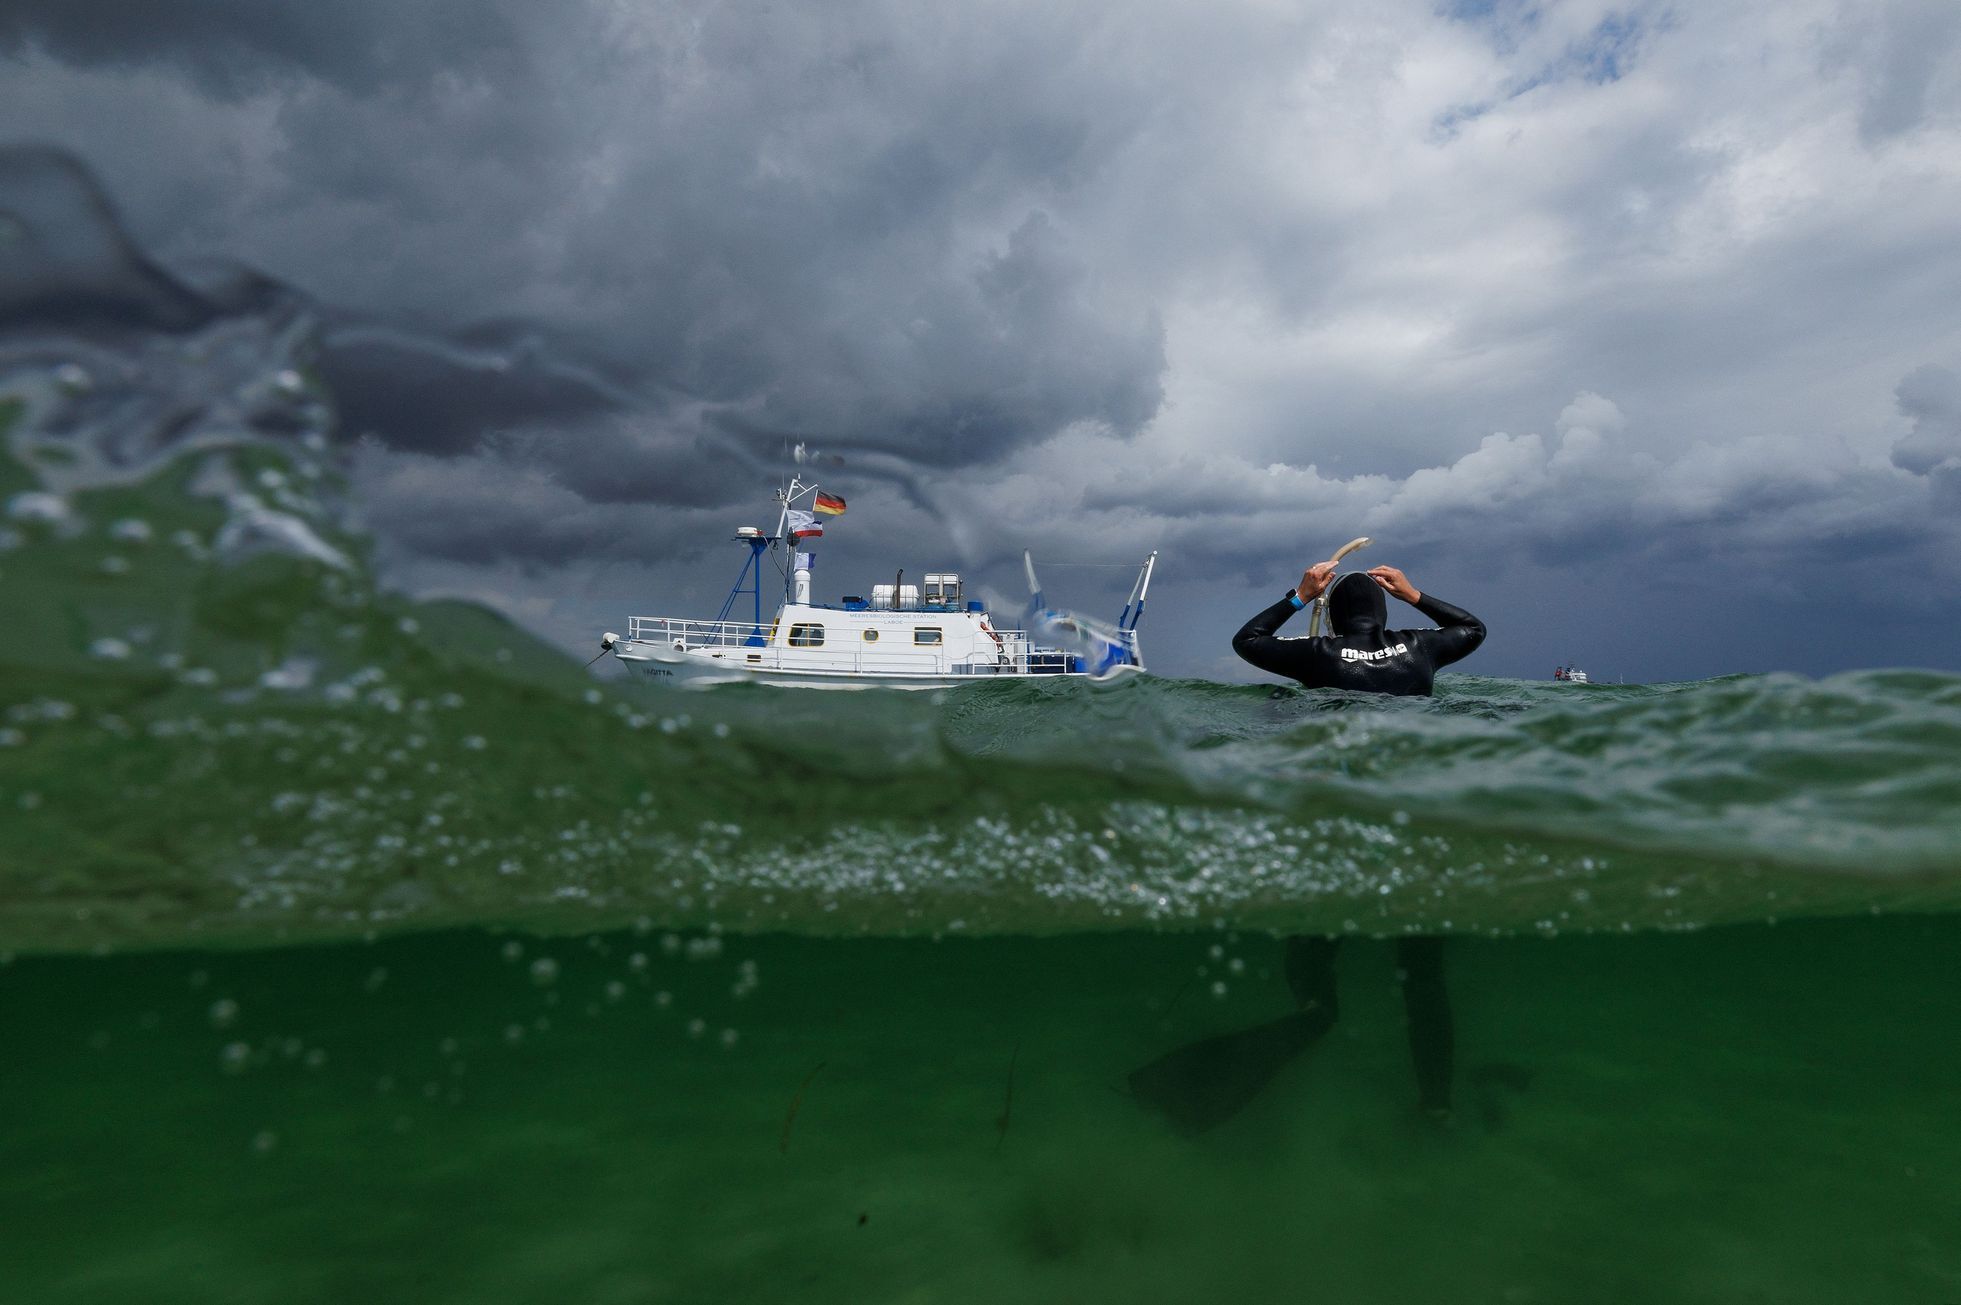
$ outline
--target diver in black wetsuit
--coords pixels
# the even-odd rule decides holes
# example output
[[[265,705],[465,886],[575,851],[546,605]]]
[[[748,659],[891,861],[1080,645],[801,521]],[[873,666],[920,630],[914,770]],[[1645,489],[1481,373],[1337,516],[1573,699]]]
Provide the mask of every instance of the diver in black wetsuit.
[[[1309,567],[1297,589],[1247,622],[1233,638],[1234,652],[1260,669],[1292,678],[1308,688],[1336,688],[1401,696],[1430,696],[1437,670],[1470,654],[1485,640],[1486,628],[1471,614],[1417,590],[1399,569],[1383,566],[1333,580],[1334,562]],[[1297,935],[1286,942],[1284,973],[1297,1006],[1295,1013],[1242,1032],[1217,1036],[1173,1051],[1129,1075],[1133,1095],[1188,1133],[1203,1131],[1233,1116],[1288,1061],[1331,1029],[1339,1016],[1334,965],[1338,939]],[[1449,1117],[1454,1054],[1453,1024],[1443,975],[1441,937],[1417,936],[1397,940],[1397,963],[1409,1021],[1409,1042],[1423,1110],[1437,1118]],[[1279,626],[1327,589],[1331,635],[1300,638],[1277,637]],[[1386,592],[1410,604],[1441,628],[1386,631]]]
[[[1437,670],[1472,653],[1486,637],[1486,627],[1468,612],[1416,590],[1399,569],[1385,566],[1341,577],[1327,594],[1331,635],[1311,638],[1281,638],[1274,633],[1286,620],[1327,589],[1334,564],[1321,563],[1305,572],[1300,587],[1247,622],[1231,640],[1235,653],[1258,668],[1294,679],[1309,688],[1336,688],[1404,696],[1429,696]],[[1385,591],[1410,604],[1442,628],[1386,631]]]

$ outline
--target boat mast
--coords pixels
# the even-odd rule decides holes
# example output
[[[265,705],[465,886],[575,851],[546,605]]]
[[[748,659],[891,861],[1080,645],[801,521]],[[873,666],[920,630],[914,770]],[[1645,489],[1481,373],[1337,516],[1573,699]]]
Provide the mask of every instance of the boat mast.
[[[806,494],[814,494],[816,485],[804,485],[794,473],[788,487],[778,494],[782,505],[776,534],[786,543],[788,550],[788,564],[784,572],[784,586],[783,603],[787,606],[796,600],[797,557],[800,550],[800,541],[792,537],[788,529],[788,514],[794,502]]]

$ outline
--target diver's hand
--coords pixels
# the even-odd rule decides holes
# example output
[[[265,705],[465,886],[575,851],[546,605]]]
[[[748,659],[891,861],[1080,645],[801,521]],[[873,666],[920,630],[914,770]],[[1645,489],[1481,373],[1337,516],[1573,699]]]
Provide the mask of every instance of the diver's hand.
[[[1367,573],[1381,588],[1404,602],[1414,605],[1421,600],[1421,594],[1399,569],[1387,565],[1371,568]]]
[[[1315,564],[1305,571],[1295,591],[1297,597],[1306,602],[1316,599],[1327,587],[1336,569],[1336,563],[1330,561]]]

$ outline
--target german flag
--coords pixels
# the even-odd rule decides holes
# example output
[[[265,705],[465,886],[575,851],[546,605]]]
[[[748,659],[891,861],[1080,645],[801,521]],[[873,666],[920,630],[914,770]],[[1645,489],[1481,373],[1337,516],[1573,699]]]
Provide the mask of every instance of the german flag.
[[[813,507],[816,513],[833,516],[842,515],[846,510],[846,503],[844,499],[820,492],[814,496]]]

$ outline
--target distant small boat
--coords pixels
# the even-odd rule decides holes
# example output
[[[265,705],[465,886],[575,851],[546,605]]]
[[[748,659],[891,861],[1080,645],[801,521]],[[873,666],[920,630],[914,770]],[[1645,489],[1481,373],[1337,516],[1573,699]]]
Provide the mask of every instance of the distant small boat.
[[[1586,671],[1571,666],[1560,666],[1555,669],[1553,680],[1560,683],[1589,684],[1590,679]]]
[[[712,622],[665,616],[631,617],[626,637],[607,631],[600,643],[631,671],[660,683],[694,685],[747,681],[811,688],[933,688],[988,679],[1048,677],[1114,678],[1144,670],[1135,631],[1144,609],[1157,553],[1147,556],[1114,628],[1045,606],[1031,559],[1024,556],[1032,595],[1024,629],[998,628],[983,601],[967,598],[957,572],[927,572],[919,585],[904,583],[904,574],[831,604],[812,601],[813,555],[800,545],[824,532],[819,516],[843,515],[845,501],[794,478],[776,495],[780,520],[773,534],[748,525],[735,532],[749,554],[720,612]],[[785,596],[773,620],[762,621],[761,583],[767,558],[784,573]],[[729,619],[743,596],[752,598],[752,619]]]

